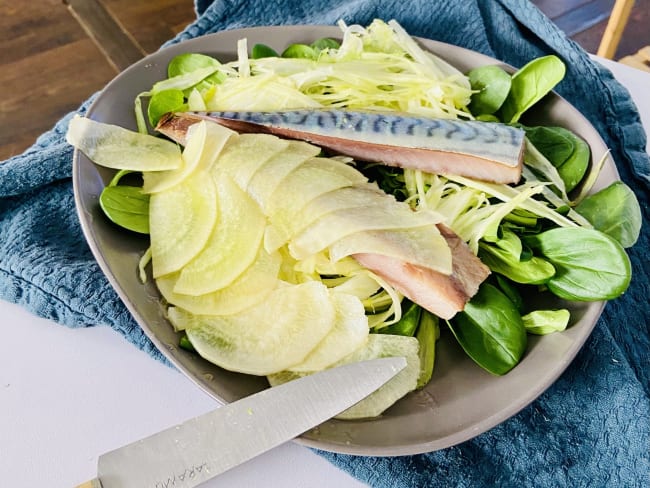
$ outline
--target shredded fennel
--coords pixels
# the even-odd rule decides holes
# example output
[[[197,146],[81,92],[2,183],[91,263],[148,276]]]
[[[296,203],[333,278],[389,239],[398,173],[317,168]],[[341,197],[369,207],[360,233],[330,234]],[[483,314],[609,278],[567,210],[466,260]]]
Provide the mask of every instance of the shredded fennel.
[[[387,23],[377,19],[367,27],[338,23],[343,32],[343,39],[339,48],[331,48],[321,51],[317,60],[273,57],[253,59],[248,56],[246,39],[238,41],[237,60],[214,67],[204,68],[157,83],[150,92],[145,92],[140,96],[147,96],[159,90],[173,88],[187,90],[217,71],[225,76],[225,80],[213,86],[214,90],[203,90],[204,105],[210,110],[275,110],[323,106],[391,110],[395,110],[424,116],[450,118],[471,117],[465,108],[468,104],[472,93],[467,78],[459,71],[443,60],[421,49],[396,21]],[[138,96],[136,111],[138,120],[143,120]]]

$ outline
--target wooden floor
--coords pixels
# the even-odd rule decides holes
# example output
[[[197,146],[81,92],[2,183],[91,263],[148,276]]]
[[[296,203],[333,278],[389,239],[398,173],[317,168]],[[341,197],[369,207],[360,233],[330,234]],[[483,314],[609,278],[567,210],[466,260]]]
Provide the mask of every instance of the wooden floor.
[[[119,72],[144,55],[153,51],[194,19],[193,0],[37,0],[21,2],[0,0],[0,84],[3,94],[0,104],[0,161],[21,152],[34,142],[38,135],[52,127],[53,123],[101,88]],[[589,52],[597,50],[613,0],[533,0],[543,11]],[[629,54],[650,43],[650,0],[638,0],[615,59]]]
[[[99,90],[122,70],[141,57],[158,49],[162,44],[195,18],[193,0],[158,0],[154,2],[137,0],[44,0],[22,1],[0,0],[0,84],[3,94],[0,104],[0,161],[19,153],[32,144],[38,135],[52,127],[53,123],[72,110],[93,93]],[[90,35],[98,36],[97,43]],[[113,32],[106,37],[107,30]]]

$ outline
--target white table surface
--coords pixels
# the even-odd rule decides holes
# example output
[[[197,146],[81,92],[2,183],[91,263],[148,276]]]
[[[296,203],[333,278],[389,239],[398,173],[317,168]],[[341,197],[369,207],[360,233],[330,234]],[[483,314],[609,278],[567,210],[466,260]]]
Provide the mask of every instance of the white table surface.
[[[0,321],[3,339],[0,343],[0,486],[15,488],[70,488],[94,477],[98,455],[215,408],[217,404],[182,374],[153,360],[107,327],[70,329],[36,317],[13,304],[0,300]],[[205,487],[330,487],[351,488],[365,486],[303,446],[290,442],[207,483]],[[650,126],[650,74],[616,63],[601,60],[630,91],[639,108],[647,131]]]

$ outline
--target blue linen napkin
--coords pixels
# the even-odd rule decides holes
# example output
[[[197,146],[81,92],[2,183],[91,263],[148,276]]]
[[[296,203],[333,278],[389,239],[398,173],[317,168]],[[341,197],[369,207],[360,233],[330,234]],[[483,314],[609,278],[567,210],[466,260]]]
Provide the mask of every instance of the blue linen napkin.
[[[633,282],[624,296],[610,303],[585,346],[558,381],[531,405],[494,429],[460,445],[432,453],[401,457],[360,457],[318,452],[331,462],[373,487],[480,487],[649,486],[650,463],[650,226],[648,208],[650,177],[650,162],[645,149],[645,135],[631,97],[607,70],[596,64],[529,2],[519,0],[389,0],[277,0],[273,2],[248,2],[244,0],[195,0],[198,19],[169,43],[175,43],[207,33],[247,26],[289,24],[334,24],[337,20],[368,25],[374,18],[397,19],[410,33],[474,49],[519,67],[537,56],[555,53],[567,63],[568,72],[558,91],[584,113],[608,144],[623,180],[634,189],[642,206],[643,228],[638,244],[629,251],[633,268]],[[75,211],[70,177],[72,150],[63,140],[70,114],[41,136],[29,150],[0,164],[0,298],[20,304],[36,314],[74,328],[104,323],[121,333],[124,337],[157,359],[164,360],[126,310],[102,274],[83,239]],[[89,102],[78,108],[83,114]]]

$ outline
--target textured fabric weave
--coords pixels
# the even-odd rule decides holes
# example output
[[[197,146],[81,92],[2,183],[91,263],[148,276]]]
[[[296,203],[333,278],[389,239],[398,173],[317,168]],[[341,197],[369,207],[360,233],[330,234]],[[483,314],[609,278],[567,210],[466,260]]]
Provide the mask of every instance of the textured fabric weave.
[[[591,121],[611,149],[622,179],[635,190],[643,211],[643,230],[638,243],[629,252],[633,267],[633,283],[624,296],[608,304],[602,317],[582,351],[555,384],[526,409],[490,431],[460,445],[442,451],[407,457],[370,458],[320,453],[330,461],[373,487],[504,487],[649,486],[650,458],[650,255],[648,203],[650,164],[645,148],[645,135],[637,112],[626,90],[603,68],[593,62],[530,3],[522,0],[418,0],[406,1],[352,0],[249,2],[242,0],[195,0],[197,20],[168,43],[175,43],[211,32],[258,25],[307,24],[333,24],[338,20],[366,25],[375,18],[396,19],[412,34],[463,46],[519,66],[540,55],[555,53],[567,63],[568,73],[557,90]],[[107,325],[160,361],[162,356],[142,332],[105,279],[83,239],[75,210],[70,177],[72,150],[63,140],[70,114],[41,136],[27,152],[0,163],[0,298],[20,304],[36,314],[71,327]],[[88,102],[78,109],[83,114]]]

